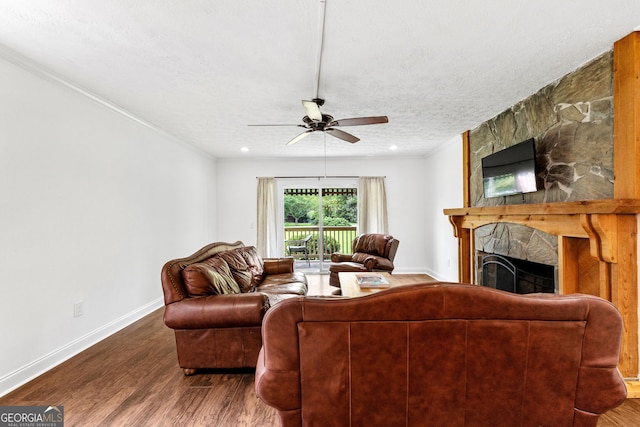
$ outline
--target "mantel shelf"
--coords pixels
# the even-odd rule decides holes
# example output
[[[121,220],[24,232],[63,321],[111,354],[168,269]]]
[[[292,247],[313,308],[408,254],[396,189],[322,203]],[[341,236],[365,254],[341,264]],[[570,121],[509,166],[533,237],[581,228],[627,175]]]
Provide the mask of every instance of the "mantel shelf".
[[[494,216],[499,215],[506,216],[515,215],[519,216],[526,215],[569,215],[592,214],[627,214],[634,215],[640,213],[640,199],[607,199],[599,200],[534,204],[505,205],[482,207],[452,208],[444,210],[445,215],[452,216]]]
[[[485,207],[474,207],[451,209],[444,210],[454,228],[455,237],[460,237],[462,229],[474,229],[491,223],[512,223],[528,226],[555,235],[591,239],[593,255],[614,263],[615,255],[611,252],[615,249],[608,243],[616,241],[618,233],[617,227],[612,227],[612,217],[640,214],[640,199],[608,199],[602,200],[537,204],[508,205]]]

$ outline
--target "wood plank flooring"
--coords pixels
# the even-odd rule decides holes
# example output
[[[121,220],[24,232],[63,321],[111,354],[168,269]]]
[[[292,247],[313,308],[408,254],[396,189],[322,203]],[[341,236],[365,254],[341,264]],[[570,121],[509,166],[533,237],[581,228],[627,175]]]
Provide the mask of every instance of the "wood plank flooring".
[[[65,413],[65,426],[221,426],[279,426],[279,420],[274,410],[263,403],[256,397],[253,386],[254,370],[210,371],[186,378],[177,363],[173,331],[165,327],[162,321],[163,309],[159,309],[144,318],[95,345],[16,390],[0,398],[0,406],[47,405],[63,405]],[[640,426],[640,399],[628,399],[624,404],[601,417],[599,426]],[[311,295],[330,295],[336,288],[328,286],[328,276],[308,275]],[[427,275],[399,275],[393,275],[407,283],[431,281]]]

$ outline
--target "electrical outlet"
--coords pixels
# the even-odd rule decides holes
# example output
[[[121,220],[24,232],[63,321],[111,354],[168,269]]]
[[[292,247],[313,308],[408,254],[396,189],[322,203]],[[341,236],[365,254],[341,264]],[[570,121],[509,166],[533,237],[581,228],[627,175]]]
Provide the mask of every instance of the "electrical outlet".
[[[79,317],[83,315],[84,314],[83,307],[83,301],[79,301],[73,304],[74,311],[74,317]]]

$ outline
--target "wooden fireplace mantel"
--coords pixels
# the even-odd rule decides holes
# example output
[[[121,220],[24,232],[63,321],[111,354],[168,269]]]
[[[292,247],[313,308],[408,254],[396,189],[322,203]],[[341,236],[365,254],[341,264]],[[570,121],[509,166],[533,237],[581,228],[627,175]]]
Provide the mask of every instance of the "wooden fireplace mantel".
[[[640,199],[608,199],[604,200],[534,204],[507,205],[486,207],[470,207],[444,210],[454,228],[455,237],[460,237],[461,229],[473,229],[487,224],[505,222],[529,226],[554,235],[581,238],[590,238],[591,255],[600,260],[610,262],[617,262],[616,243],[618,235],[618,224],[615,218],[620,215],[628,216],[640,214]]]
[[[609,199],[589,201],[456,208],[444,210],[454,228],[454,234],[459,240],[459,281],[474,284],[474,255],[475,247],[473,230],[484,225],[495,223],[513,223],[528,226],[558,236],[558,287],[560,293],[565,294],[580,292],[599,296],[612,302],[620,311],[624,320],[623,342],[621,351],[620,370],[626,378],[638,378],[638,290],[637,257],[637,225],[640,212],[640,199]]]

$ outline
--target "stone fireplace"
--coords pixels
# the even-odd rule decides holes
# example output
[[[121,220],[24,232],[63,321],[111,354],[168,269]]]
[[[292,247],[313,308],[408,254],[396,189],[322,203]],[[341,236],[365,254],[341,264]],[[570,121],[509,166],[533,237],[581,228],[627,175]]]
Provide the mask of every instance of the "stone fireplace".
[[[523,206],[543,203],[606,199],[613,198],[613,51],[605,53],[579,69],[556,81],[469,132],[469,206],[476,207]],[[474,283],[483,284],[483,255],[490,254],[507,258],[505,264],[535,263],[553,268],[555,279],[558,275],[558,236],[534,227],[500,220],[474,229],[474,265],[471,272],[474,277]],[[543,185],[537,192],[503,197],[485,198],[483,194],[481,159],[487,155],[513,145],[527,138],[535,138],[537,180]],[[560,292],[558,281],[554,279],[553,290]],[[501,264],[492,264],[493,270]]]
[[[555,257],[556,291],[561,294],[586,293],[611,301],[621,313],[624,323],[619,369],[627,379],[628,397],[640,397],[640,362],[638,304],[638,229],[640,217],[640,130],[640,78],[640,32],[634,32],[614,44],[613,51],[603,55],[463,135],[463,207],[443,210],[453,226],[459,249],[459,278],[461,282],[478,283],[477,268],[479,253],[488,252],[530,261],[539,255]],[[536,157],[544,187],[537,192],[524,195],[485,199],[482,192],[481,159],[489,154],[532,137],[536,140]],[[512,228],[514,224],[525,228]]]

